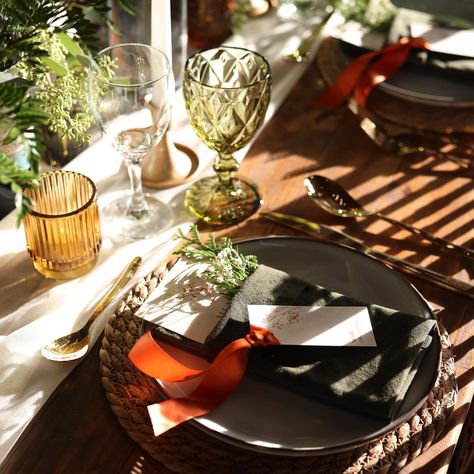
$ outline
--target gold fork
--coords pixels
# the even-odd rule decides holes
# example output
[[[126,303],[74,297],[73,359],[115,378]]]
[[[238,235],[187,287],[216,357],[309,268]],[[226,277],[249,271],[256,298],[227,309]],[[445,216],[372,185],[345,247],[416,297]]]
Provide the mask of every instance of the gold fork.
[[[367,116],[360,113],[359,109],[355,101],[351,100],[348,105],[349,109],[358,117],[361,129],[381,148],[387,151],[396,153],[403,156],[415,153],[423,153],[431,155],[436,158],[450,161],[455,163],[460,167],[466,169],[473,168],[473,164],[468,158],[464,158],[448,153],[442,152],[434,148],[418,145],[409,145],[395,136],[388,133],[382,124],[377,123]]]

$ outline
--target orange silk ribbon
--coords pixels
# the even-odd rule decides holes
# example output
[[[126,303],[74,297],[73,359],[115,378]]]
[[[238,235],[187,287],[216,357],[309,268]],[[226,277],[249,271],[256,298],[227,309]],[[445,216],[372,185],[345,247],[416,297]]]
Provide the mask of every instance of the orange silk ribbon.
[[[202,370],[197,370],[187,367],[168,354],[153,338],[149,331],[140,338],[129,353],[129,357],[136,367],[148,375],[166,382],[173,382],[186,381],[199,376],[203,376],[201,383],[194,391],[185,397],[170,399],[148,407],[152,420],[155,437],[179,424],[193,418],[207,414],[223,402],[234,390],[244,375],[248,360],[248,350],[253,346],[262,346],[279,344],[278,340],[267,330],[261,327],[251,326],[251,331],[245,338],[237,339],[226,346],[217,356],[208,369]]]
[[[327,91],[312,104],[316,107],[323,108],[334,108],[340,105],[352,95],[360,107],[365,107],[366,101],[373,87],[384,81],[397,71],[406,61],[412,48],[423,49],[430,49],[429,44],[422,38],[405,38],[400,39],[397,43],[388,46],[379,51],[370,52],[360,56],[353,61],[344,69],[330,89]],[[379,58],[372,62],[375,57]]]

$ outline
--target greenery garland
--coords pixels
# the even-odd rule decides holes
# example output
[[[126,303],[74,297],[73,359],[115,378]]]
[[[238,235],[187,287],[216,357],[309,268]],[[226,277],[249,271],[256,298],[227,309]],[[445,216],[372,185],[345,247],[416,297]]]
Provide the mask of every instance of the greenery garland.
[[[108,18],[109,0],[2,0],[0,7],[0,70],[10,74],[0,76],[0,145],[8,145],[15,141],[25,148],[30,169],[25,169],[10,159],[4,152],[0,151],[0,183],[10,186],[15,195],[18,224],[28,211],[31,203],[22,194],[23,188],[38,186],[38,163],[43,149],[40,128],[44,126],[61,137],[65,136],[80,142],[89,140],[88,132],[92,119],[84,101],[87,97],[87,75],[88,57],[97,47],[98,20],[114,31],[114,25]],[[130,13],[135,11],[126,0],[118,0],[119,7]]]

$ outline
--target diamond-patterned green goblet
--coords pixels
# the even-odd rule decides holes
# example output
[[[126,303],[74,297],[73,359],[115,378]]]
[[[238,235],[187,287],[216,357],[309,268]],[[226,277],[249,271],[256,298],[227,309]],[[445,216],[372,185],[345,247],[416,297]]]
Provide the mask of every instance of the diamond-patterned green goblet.
[[[218,153],[213,167],[217,175],[200,179],[186,192],[185,203],[187,209],[197,216],[210,223],[220,224],[240,222],[255,212],[260,205],[261,199],[255,186],[233,176],[240,166],[232,154],[248,144],[257,130],[262,125],[269,102],[271,90],[271,74],[269,65],[265,58],[259,54],[242,48],[228,47],[223,46],[198,53],[188,59],[185,67],[183,89],[186,108],[192,125],[198,136],[207,146]]]

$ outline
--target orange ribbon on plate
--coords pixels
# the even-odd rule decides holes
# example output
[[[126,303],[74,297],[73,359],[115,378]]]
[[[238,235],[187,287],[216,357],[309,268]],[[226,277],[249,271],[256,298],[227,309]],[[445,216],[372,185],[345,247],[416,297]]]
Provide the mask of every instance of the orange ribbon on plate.
[[[396,72],[406,61],[412,48],[421,49],[430,49],[429,44],[422,37],[414,38],[405,38],[400,39],[397,43],[388,46],[379,51],[370,52],[360,56],[353,61],[344,69],[330,89],[327,91],[313,103],[314,106],[322,108],[334,108],[339,106],[352,96],[360,107],[365,107],[366,101],[373,87],[384,81]]]
[[[129,353],[129,357],[136,367],[148,375],[166,382],[174,382],[187,381],[203,375],[201,383],[193,392],[184,397],[169,399],[148,407],[153,426],[155,437],[179,424],[193,418],[207,414],[223,402],[234,390],[244,375],[248,360],[248,350],[252,347],[279,344],[278,339],[270,332],[264,328],[252,326],[249,335],[232,342],[222,349],[210,366],[204,370],[191,369],[175,359],[156,342],[149,331],[140,338]]]

